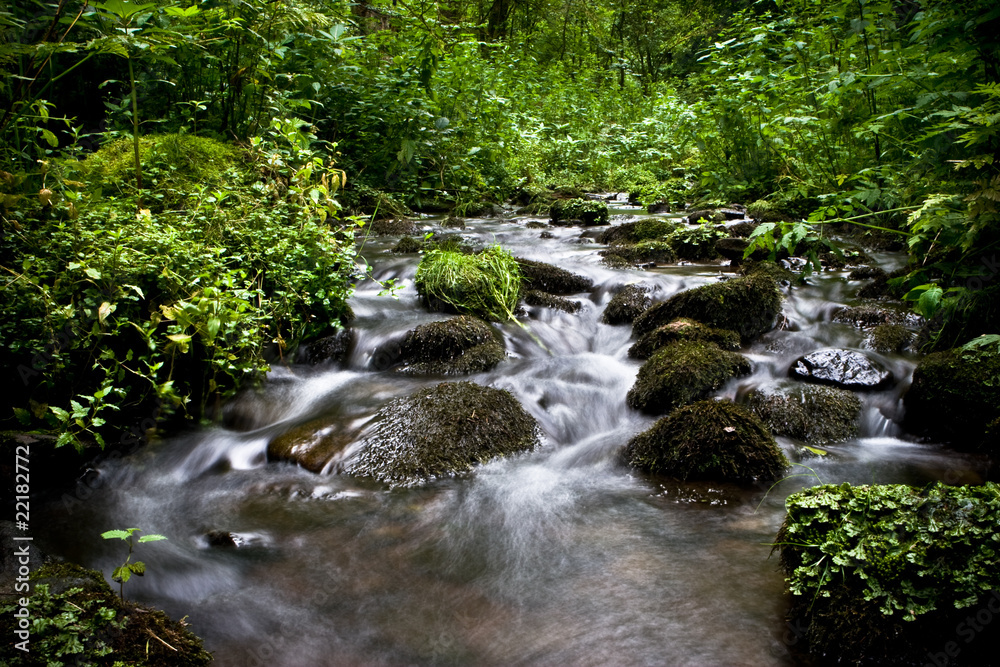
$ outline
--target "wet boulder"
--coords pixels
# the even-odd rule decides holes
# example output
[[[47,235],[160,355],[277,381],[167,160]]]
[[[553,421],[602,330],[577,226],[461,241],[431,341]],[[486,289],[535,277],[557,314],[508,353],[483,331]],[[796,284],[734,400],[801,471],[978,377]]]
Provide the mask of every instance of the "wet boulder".
[[[800,357],[791,366],[789,374],[793,378],[813,383],[830,385],[854,391],[874,390],[883,389],[893,382],[893,374],[880,363],[861,352],[843,349],[823,349]]]
[[[605,309],[601,320],[607,324],[614,325],[627,323],[631,324],[637,316],[649,308],[652,302],[648,287],[636,284],[627,285],[612,297]]]
[[[948,442],[955,448],[970,451],[984,451],[995,456],[1000,455],[1000,433],[997,428],[1000,418],[1000,349],[995,344],[967,350],[960,348],[930,354],[923,358],[914,372],[912,383],[904,397],[905,416],[904,427],[913,433]]]
[[[833,320],[839,323],[850,324],[861,329],[869,329],[886,324],[918,326],[922,321],[919,316],[902,308],[895,308],[881,304],[866,303],[858,306],[841,308],[834,315]]]
[[[663,240],[682,226],[675,221],[662,219],[644,219],[615,225],[601,232],[596,238],[597,243],[609,245],[629,245],[650,240]]]
[[[525,295],[524,299],[525,303],[530,306],[550,308],[563,311],[569,313],[574,313],[580,310],[582,306],[581,302],[567,299],[537,290],[529,290]]]
[[[425,244],[421,240],[411,236],[403,236],[392,249],[391,252],[395,254],[408,254],[420,252],[423,248]]]
[[[354,344],[355,338],[353,330],[349,329],[341,329],[335,334],[317,340],[310,343],[305,347],[300,360],[311,365],[317,365],[322,363],[341,362],[348,356]]]
[[[312,472],[319,473],[335,458],[344,452],[358,434],[343,428],[339,421],[329,418],[320,418],[298,425],[272,439],[267,445],[267,456],[269,460],[292,462]]]
[[[661,348],[673,342],[680,341],[695,341],[713,344],[724,350],[735,351],[740,350],[740,336],[733,331],[709,327],[688,318],[678,318],[640,337],[638,341],[629,348],[628,357],[639,359],[647,359]]]
[[[635,320],[633,331],[634,335],[641,336],[680,317],[690,318],[714,328],[727,329],[737,332],[746,343],[771,329],[781,309],[781,294],[775,281],[767,275],[753,274],[699,287],[676,294],[668,300],[652,307]]]
[[[699,224],[703,222],[723,222],[726,218],[724,214],[710,209],[703,209],[701,210],[697,210],[687,214],[686,219],[689,224]]]
[[[631,439],[624,448],[623,457],[629,465],[650,472],[663,474],[683,480],[703,480],[748,483],[773,480],[781,476],[788,467],[787,460],[762,422],[742,407],[727,400],[704,400],[677,409],[658,421],[648,430]]]
[[[677,255],[673,245],[667,241],[647,240],[632,245],[616,246],[599,252],[605,264],[614,268],[628,268],[639,266],[646,268],[652,266],[676,263]]]
[[[774,435],[794,438],[810,444],[821,444],[844,441],[857,436],[862,405],[860,399],[853,392],[833,387],[797,383],[792,386],[779,387],[773,386],[760,387],[750,392],[747,398],[747,408],[763,421]]]
[[[723,350],[713,344],[694,341],[679,341],[663,347],[650,357],[639,370],[636,381],[627,394],[626,401],[630,407],[652,415],[665,414],[676,408],[707,397],[719,389],[730,379],[751,373],[750,361],[739,354]]]
[[[463,218],[455,216],[448,216],[441,221],[441,226],[445,228],[456,229],[466,229],[466,224]]]
[[[422,389],[409,397],[393,400],[378,412],[372,428],[364,439],[360,450],[344,468],[347,473],[376,479],[394,486],[418,484],[426,479],[470,471],[475,464],[533,449],[538,445],[539,430],[536,422],[509,392],[465,382],[441,383],[434,388]]]
[[[519,258],[515,258],[520,269],[522,280],[526,289],[538,290],[557,295],[565,295],[588,291],[593,287],[593,281],[588,278],[574,274],[566,270],[547,263]]]
[[[679,258],[690,261],[703,261],[715,259],[719,256],[716,250],[716,242],[726,234],[710,226],[698,226],[681,228],[673,232],[667,239]]]
[[[588,226],[595,225],[608,225],[609,215],[608,208],[605,202],[590,200],[579,198],[564,200],[555,200],[550,207],[550,216],[551,224],[560,225],[580,224]]]
[[[490,370],[506,358],[506,352],[500,336],[490,325],[474,317],[465,315],[447,320],[420,325],[407,333],[399,349],[397,361],[402,364],[400,372],[411,374],[432,374],[455,375],[475,373]]]

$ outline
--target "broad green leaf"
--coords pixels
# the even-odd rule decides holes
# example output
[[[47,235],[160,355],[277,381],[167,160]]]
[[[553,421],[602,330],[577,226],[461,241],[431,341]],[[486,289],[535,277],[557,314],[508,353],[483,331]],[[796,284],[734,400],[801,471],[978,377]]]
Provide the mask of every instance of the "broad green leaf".
[[[102,538],[107,539],[119,539],[126,540],[130,536],[132,531],[120,530],[116,530],[107,531],[101,534]]]
[[[150,534],[139,537],[139,543],[165,540],[169,539],[166,536],[158,534]]]

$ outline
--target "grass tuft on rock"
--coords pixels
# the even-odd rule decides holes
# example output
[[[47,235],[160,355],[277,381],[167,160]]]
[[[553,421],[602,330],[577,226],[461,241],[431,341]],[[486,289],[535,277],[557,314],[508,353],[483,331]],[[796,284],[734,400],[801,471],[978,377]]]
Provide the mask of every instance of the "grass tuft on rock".
[[[705,480],[744,483],[773,480],[782,475],[788,466],[787,460],[764,425],[745,409],[727,400],[705,400],[679,408],[657,422],[648,430],[631,439],[622,454],[629,465],[649,472],[665,474],[683,480]]]
[[[458,312],[472,314],[486,320],[503,322],[514,318],[521,288],[521,273],[517,262],[510,253],[496,245],[486,248],[482,253],[472,254],[436,249],[427,251],[419,264],[416,274],[416,288],[432,310],[454,310]]]

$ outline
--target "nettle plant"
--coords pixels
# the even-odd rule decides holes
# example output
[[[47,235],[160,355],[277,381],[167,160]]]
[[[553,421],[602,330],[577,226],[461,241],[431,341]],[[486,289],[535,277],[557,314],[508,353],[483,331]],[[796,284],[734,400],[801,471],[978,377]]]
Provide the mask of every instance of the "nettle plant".
[[[138,537],[138,543],[134,539],[134,533],[143,531],[138,528],[130,528],[123,530],[117,529],[104,532],[101,536],[105,539],[120,539],[128,543],[129,551],[124,563],[114,569],[112,580],[120,584],[120,597],[124,603],[123,587],[133,574],[144,577],[146,569],[145,563],[141,561],[131,561],[136,544],[155,541],[166,540],[165,536],[158,534],[149,534]]]

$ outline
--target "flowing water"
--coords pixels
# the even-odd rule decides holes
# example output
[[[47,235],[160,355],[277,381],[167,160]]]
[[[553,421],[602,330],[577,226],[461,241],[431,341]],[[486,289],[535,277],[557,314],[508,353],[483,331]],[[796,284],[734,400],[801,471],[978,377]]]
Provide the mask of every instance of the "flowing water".
[[[103,542],[99,532],[132,525],[170,538],[139,547],[149,573],[128,583],[125,594],[187,619],[222,665],[639,665],[794,665],[795,633],[782,620],[788,604],[776,558],[768,558],[787,494],[819,482],[908,483],[976,481],[978,462],[937,445],[917,444],[900,437],[901,400],[916,360],[903,356],[880,356],[901,381],[891,390],[865,395],[860,438],[828,447],[828,455],[806,459],[795,442],[778,440],[796,467],[774,489],[675,483],[630,471],[615,458],[627,439],[654,423],[624,404],[640,363],[627,357],[631,327],[603,325],[600,314],[616,288],[636,280],[652,288],[656,300],[717,279],[729,269],[718,264],[684,265],[644,271],[611,270],[601,265],[597,246],[576,228],[551,228],[554,238],[544,239],[521,221],[473,220],[462,235],[481,244],[497,241],[519,256],[549,262],[594,279],[596,287],[576,315],[531,307],[526,319],[531,335],[512,323],[502,327],[511,359],[469,380],[511,391],[542,426],[544,446],[531,453],[481,466],[472,475],[436,480],[417,488],[390,490],[363,479],[310,473],[291,464],[266,461],[267,442],[277,434],[321,416],[355,432],[386,402],[442,380],[397,375],[378,360],[396,339],[416,325],[442,319],[421,309],[412,285],[418,257],[387,254],[396,239],[369,239],[362,250],[380,281],[395,277],[403,287],[396,299],[379,295],[379,284],[361,284],[351,302],[357,315],[355,351],[343,366],[275,368],[261,394],[244,396],[228,408],[248,427],[239,431],[216,427],[153,444],[132,457],[103,464],[90,475],[94,493],[79,503],[55,499],[44,509],[46,533],[36,538],[47,551],[111,573],[122,545]],[[719,394],[739,399],[751,387],[782,380],[796,356],[827,346],[861,348],[863,333],[831,320],[838,307],[851,303],[859,286],[843,273],[823,273],[806,286],[787,289],[782,326],[742,351],[754,362],[754,373],[725,387]],[[230,530],[243,542],[239,548],[212,547],[205,535]],[[639,213],[619,203],[613,210],[621,221]],[[903,258],[879,256],[885,266]]]

